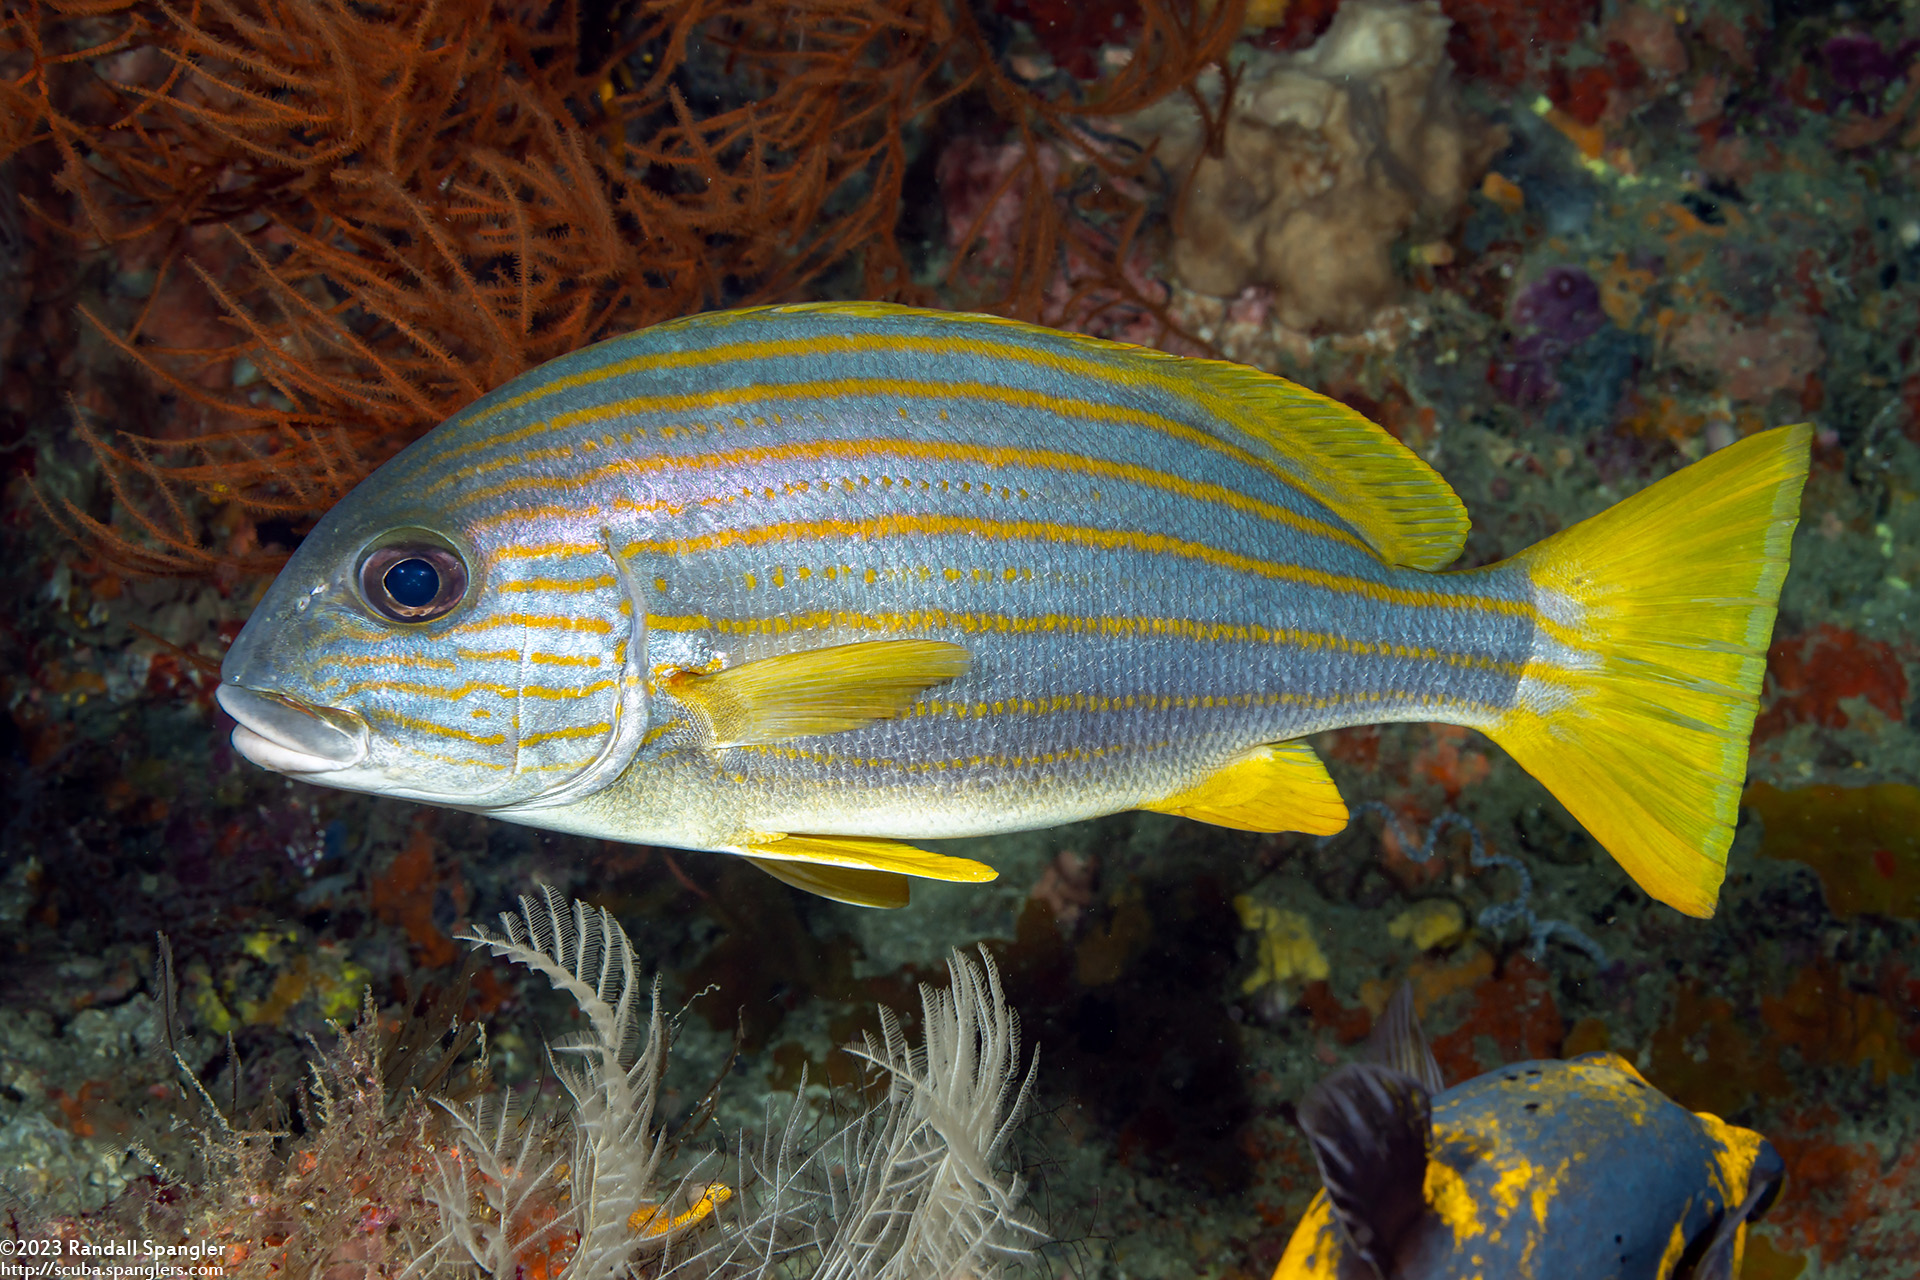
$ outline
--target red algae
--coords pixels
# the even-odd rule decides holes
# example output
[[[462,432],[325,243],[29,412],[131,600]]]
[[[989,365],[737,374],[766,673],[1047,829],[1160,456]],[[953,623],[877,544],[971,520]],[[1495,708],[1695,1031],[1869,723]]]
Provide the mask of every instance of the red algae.
[[[1853,1274],[1872,1275],[1906,1274],[1913,1258],[1920,1255],[1920,1235],[1912,1225],[1911,1207],[1920,1193],[1920,1147],[1909,1145],[1889,1161],[1874,1144],[1837,1142],[1829,1136],[1843,1120],[1836,1108],[1824,1103],[1784,1117],[1769,1135],[1786,1164],[1788,1193],[1767,1216],[1775,1243],[1800,1252],[1817,1249],[1822,1262],[1831,1264],[1847,1257],[1863,1268]],[[1875,1269],[1880,1266],[1901,1267],[1900,1271]]]
[[[371,908],[381,919],[404,928],[413,945],[417,962],[428,968],[440,968],[452,963],[458,956],[452,941],[433,919],[435,891],[440,879],[436,871],[432,822],[424,813],[416,819],[408,843],[383,874],[372,879],[369,895]],[[465,899],[458,883],[447,887],[455,889],[457,899]]]
[[[1371,1033],[1373,1017],[1365,1007],[1350,1008],[1341,1004],[1325,980],[1316,980],[1306,984],[1301,991],[1300,1004],[1310,1014],[1314,1027],[1330,1031],[1338,1042],[1344,1045],[1353,1045],[1364,1039]]]
[[[1463,75],[1510,86],[1524,82],[1581,35],[1585,26],[1596,16],[1597,6],[1587,0],[1550,0],[1536,5],[1518,0],[1443,0],[1442,9],[1454,24],[1447,49]]]
[[[1029,22],[1035,37],[1059,67],[1080,80],[1093,80],[1100,74],[1098,56],[1103,46],[1127,43],[1138,31],[1141,16],[1139,0],[1000,0],[995,7],[1008,16]]]
[[[1432,1046],[1444,1079],[1454,1084],[1512,1061],[1557,1057],[1564,1036],[1564,1022],[1553,997],[1551,973],[1540,963],[1522,954],[1508,958],[1503,969],[1473,989],[1473,1003],[1456,1028],[1433,1039]]]
[[[1889,643],[1863,638],[1853,631],[1823,623],[1811,632],[1776,639],[1768,650],[1768,667],[1773,696],[1771,705],[1757,718],[1755,738],[1764,740],[1796,724],[1810,723],[1829,728],[1847,728],[1851,723],[1851,715],[1841,703],[1856,697],[1894,721],[1902,719],[1910,688],[1898,654]]]
[[[1436,726],[1431,741],[1416,753],[1412,762],[1412,773],[1441,787],[1450,806],[1456,802],[1463,791],[1486,780],[1492,770],[1491,762],[1484,751],[1475,748],[1480,738],[1470,730],[1457,726]]]

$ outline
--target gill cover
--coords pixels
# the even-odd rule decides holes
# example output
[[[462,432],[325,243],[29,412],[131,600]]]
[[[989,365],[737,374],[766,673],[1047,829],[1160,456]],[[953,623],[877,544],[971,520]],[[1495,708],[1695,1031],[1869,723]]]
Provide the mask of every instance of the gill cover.
[[[507,815],[567,806],[610,785],[629,766],[649,727],[647,602],[630,562],[614,547],[612,531],[603,527],[600,541],[612,564],[630,623],[607,733],[599,752],[567,780],[530,798],[507,804],[487,807],[488,812]]]

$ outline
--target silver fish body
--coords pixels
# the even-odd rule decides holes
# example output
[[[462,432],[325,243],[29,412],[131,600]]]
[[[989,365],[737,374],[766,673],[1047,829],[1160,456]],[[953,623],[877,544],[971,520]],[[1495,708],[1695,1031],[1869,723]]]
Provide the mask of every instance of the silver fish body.
[[[473,809],[551,829],[664,845],[763,854],[784,836],[922,838],[1013,832],[1141,806],[1200,813],[1232,806],[1202,791],[1257,750],[1339,725],[1431,719],[1499,731],[1556,716],[1608,660],[1583,629],[1582,587],[1555,585],[1524,557],[1469,572],[1433,572],[1456,554],[1466,526],[1457,498],[1405,448],[1339,404],[1267,375],[994,320],[869,305],[773,308],[698,317],[603,343],[548,364],[490,394],[395,456],[326,516],[273,584],[225,661],[223,689],[243,754],[317,782]],[[867,719],[765,721],[788,683],[801,699],[892,665],[909,669]],[[443,614],[388,615],[387,563],[460,593]],[[741,693],[729,673],[768,673]]]

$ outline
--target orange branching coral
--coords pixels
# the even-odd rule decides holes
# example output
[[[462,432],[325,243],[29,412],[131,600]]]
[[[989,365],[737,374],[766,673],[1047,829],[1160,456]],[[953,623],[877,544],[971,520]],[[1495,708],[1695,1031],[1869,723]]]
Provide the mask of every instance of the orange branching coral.
[[[909,269],[894,234],[907,168],[905,123],[941,99],[943,71],[956,34],[943,0],[818,0],[805,4],[767,4],[762,0],[648,0],[639,13],[638,47],[657,50],[648,79],[609,100],[608,110],[625,128],[625,205],[639,225],[681,230],[703,249],[686,262],[653,262],[653,269],[697,274],[691,303],[789,298],[807,292],[822,275],[859,255],[857,290],[868,297],[898,297],[910,291]],[[679,83],[700,51],[723,67],[740,102],[696,111]]]
[[[1088,277],[1093,263],[1115,268],[1149,208],[1145,159],[1096,140],[1079,122],[1133,111],[1187,84],[1224,54],[1241,27],[1245,1],[1213,5],[1187,0],[1145,4],[1132,55],[1112,76],[1072,96],[1041,91],[1004,67],[970,5],[943,0],[818,0],[805,4],[768,4],[761,0],[655,0],[642,6],[641,47],[663,47],[650,79],[608,104],[617,117],[664,122],[629,148],[629,170],[653,176],[630,196],[640,221],[691,222],[707,237],[724,227],[757,297],[793,297],[835,266],[857,258],[859,293],[870,298],[915,295],[896,229],[906,191],[908,126],[925,125],[956,100],[978,101],[1010,136],[1018,162],[1003,173],[968,227],[956,230],[956,251],[945,281],[979,305],[1027,318],[1058,318],[1066,307],[1045,290],[1076,250]],[[741,105],[698,116],[674,82],[698,40],[723,51],[730,75],[748,91]],[[1004,197],[1021,195],[1015,254],[986,280],[968,278],[984,221]],[[1107,287],[1131,291],[1116,269],[1101,276]],[[662,174],[672,175],[664,196],[652,194]],[[1060,165],[1060,153],[1069,152],[1079,164]],[[1108,180],[1085,182],[1085,168]]]
[[[368,469],[434,420],[523,369],[587,341],[619,310],[615,283],[635,265],[592,147],[572,111],[590,101],[596,77],[575,71],[579,44],[569,14],[542,30],[538,7],[493,14],[471,2],[372,7],[325,0],[204,0],[188,9],[125,5],[86,24],[57,22],[52,0],[15,21],[32,37],[37,65],[13,90],[37,97],[35,136],[59,156],[58,186],[72,198],[71,230],[96,243],[145,245],[160,265],[148,308],[125,334],[100,329],[194,407],[178,424],[185,439],[104,438],[82,427],[137,538],[122,537],[69,503],[55,513],[136,569],[157,573],[201,571],[222,560],[253,568],[271,558],[254,548],[210,546],[183,494],[238,501],[251,513],[302,517],[328,505]],[[189,347],[145,340],[155,305],[193,305],[196,289],[169,287],[184,272],[226,320],[227,343]],[[76,27],[118,20],[116,33],[85,45],[86,64],[49,52],[49,35],[77,38]],[[79,85],[62,84],[61,70],[87,73]],[[59,2],[59,13],[110,8]]]
[[[447,414],[519,372],[601,336],[712,306],[849,292],[892,299],[917,296],[898,228],[907,193],[908,137],[963,94],[998,117],[1020,156],[991,197],[1024,196],[1010,264],[973,254],[980,221],[961,232],[948,284],[966,300],[1027,317],[1078,320],[1118,300],[1158,309],[1124,268],[1156,191],[1146,158],[1098,140],[1083,119],[1132,110],[1191,81],[1239,32],[1243,3],[1148,2],[1132,60],[1087,89],[1043,93],[1005,68],[967,5],[947,0],[636,0],[614,44],[587,49],[573,7],[525,0],[180,0],[28,0],[0,22],[0,152],[50,164],[70,209],[34,208],[81,239],[158,266],[147,308],[122,330],[90,316],[106,336],[177,395],[179,410],[165,430],[109,437],[81,424],[117,504],[108,521],[42,495],[54,517],[127,567],[156,574],[263,569],[275,558],[252,537],[255,518],[310,519],[383,459]],[[207,515],[208,502],[236,512],[223,535]]]

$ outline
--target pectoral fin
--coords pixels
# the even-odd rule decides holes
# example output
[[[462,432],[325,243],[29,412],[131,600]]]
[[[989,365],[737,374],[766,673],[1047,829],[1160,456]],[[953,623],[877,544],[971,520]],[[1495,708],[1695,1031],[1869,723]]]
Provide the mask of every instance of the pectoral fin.
[[[851,905],[880,908],[900,908],[909,904],[909,882],[905,876],[893,873],[840,867],[828,867],[807,863],[750,857],[749,861],[766,873],[792,887],[823,897]]]
[[[1234,829],[1258,832],[1301,832],[1320,836],[1340,832],[1348,823],[1349,811],[1321,761],[1304,741],[1259,746],[1234,759],[1196,785],[1163,800],[1138,807]]]
[[[838,836],[784,835],[752,840],[738,851],[758,862],[771,861],[908,876],[945,881],[979,883],[994,880],[998,873],[991,867],[976,861],[944,855],[882,838]]]
[[[927,688],[957,678],[968,671],[972,657],[964,646],[930,640],[894,640],[854,643],[757,659],[713,673],[682,672],[668,679],[665,690],[696,710],[706,720],[715,747],[767,744],[814,735],[839,733],[900,715]]]

